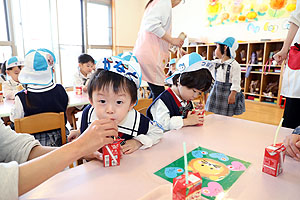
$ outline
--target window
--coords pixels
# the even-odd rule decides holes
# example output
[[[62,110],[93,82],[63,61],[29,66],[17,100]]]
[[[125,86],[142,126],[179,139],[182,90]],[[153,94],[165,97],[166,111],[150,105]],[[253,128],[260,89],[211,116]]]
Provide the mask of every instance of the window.
[[[111,0],[38,0],[0,0],[0,63],[14,55],[22,57],[31,49],[46,48],[54,52],[57,61],[55,74],[57,83],[63,83],[64,87],[73,85],[73,74],[77,73],[78,59],[79,54],[86,52],[92,55],[95,60],[98,60],[104,56],[112,56]]]
[[[89,54],[97,61],[104,57],[112,55],[112,30],[111,1],[107,0],[89,0],[87,3],[87,33],[88,37],[87,38],[88,44],[87,53]]]
[[[80,0],[75,1],[73,0],[58,0],[58,16],[59,38],[60,62],[62,77],[62,83],[66,86],[73,86],[73,74],[77,72],[78,61],[78,57],[82,52],[82,37],[81,8],[81,4]]]
[[[112,44],[111,31],[112,33],[111,20],[111,6],[109,5],[102,4],[98,3],[90,2],[87,5],[87,25],[88,39],[88,43],[91,45],[110,45]]]
[[[6,14],[5,10],[6,10],[4,6],[4,1],[2,1],[4,0],[0,1],[0,41],[8,41],[7,34],[7,29],[6,18]]]

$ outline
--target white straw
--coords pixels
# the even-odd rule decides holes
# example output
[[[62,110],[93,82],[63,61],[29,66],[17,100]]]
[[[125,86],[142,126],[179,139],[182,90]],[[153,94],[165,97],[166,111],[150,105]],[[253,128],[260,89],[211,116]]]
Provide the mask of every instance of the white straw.
[[[282,118],[277,128],[274,139],[273,145],[275,146],[277,139],[277,138],[279,131],[280,127],[281,128],[284,118]]]

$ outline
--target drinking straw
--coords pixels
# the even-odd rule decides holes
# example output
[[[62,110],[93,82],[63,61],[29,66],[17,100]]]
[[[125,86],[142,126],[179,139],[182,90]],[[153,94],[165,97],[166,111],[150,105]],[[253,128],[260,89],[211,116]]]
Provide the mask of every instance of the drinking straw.
[[[188,170],[187,157],[186,148],[186,144],[187,143],[183,142],[183,146],[184,156],[184,162],[185,172],[186,184],[188,184]]]
[[[280,127],[281,128],[284,118],[282,118],[277,128],[274,139],[273,145],[275,146],[277,139],[277,138],[279,131]]]

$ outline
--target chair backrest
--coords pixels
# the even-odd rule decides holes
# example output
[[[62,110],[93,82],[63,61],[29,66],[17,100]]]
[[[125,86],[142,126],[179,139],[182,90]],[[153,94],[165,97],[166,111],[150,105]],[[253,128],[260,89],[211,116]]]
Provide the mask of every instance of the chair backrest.
[[[148,108],[151,104],[152,103],[152,99],[143,98],[138,100],[138,104],[133,108],[138,111],[142,109],[143,108]]]
[[[144,107],[146,108],[142,108],[138,110],[137,111],[142,114],[146,116],[146,112],[148,108],[149,107]]]
[[[29,116],[19,119],[15,119],[14,121],[15,127],[15,131],[18,133],[27,133],[32,134],[55,129],[61,129],[62,144],[66,144],[66,134],[65,125],[64,112],[56,113],[52,112],[48,112],[46,113],[42,113]]]

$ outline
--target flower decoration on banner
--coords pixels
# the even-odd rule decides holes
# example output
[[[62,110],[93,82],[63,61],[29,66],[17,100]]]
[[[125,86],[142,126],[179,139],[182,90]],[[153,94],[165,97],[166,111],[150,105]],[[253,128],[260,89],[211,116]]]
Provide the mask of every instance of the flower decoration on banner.
[[[253,23],[249,23],[247,27],[247,30],[251,32],[255,33],[259,32],[260,28],[259,26],[255,26]]]
[[[290,16],[290,12],[294,11],[296,7],[297,0],[207,0],[207,10],[208,22],[209,26],[232,23],[252,22],[262,20],[268,20],[280,18],[287,18]]]
[[[207,14],[209,15],[208,20],[211,27],[211,23],[217,19],[219,13],[220,13],[222,6],[223,5],[219,3],[219,0],[209,0],[209,3],[207,9]]]
[[[264,26],[264,31],[269,31],[274,33],[275,32],[278,30],[278,25],[272,24],[268,22],[266,22]]]

